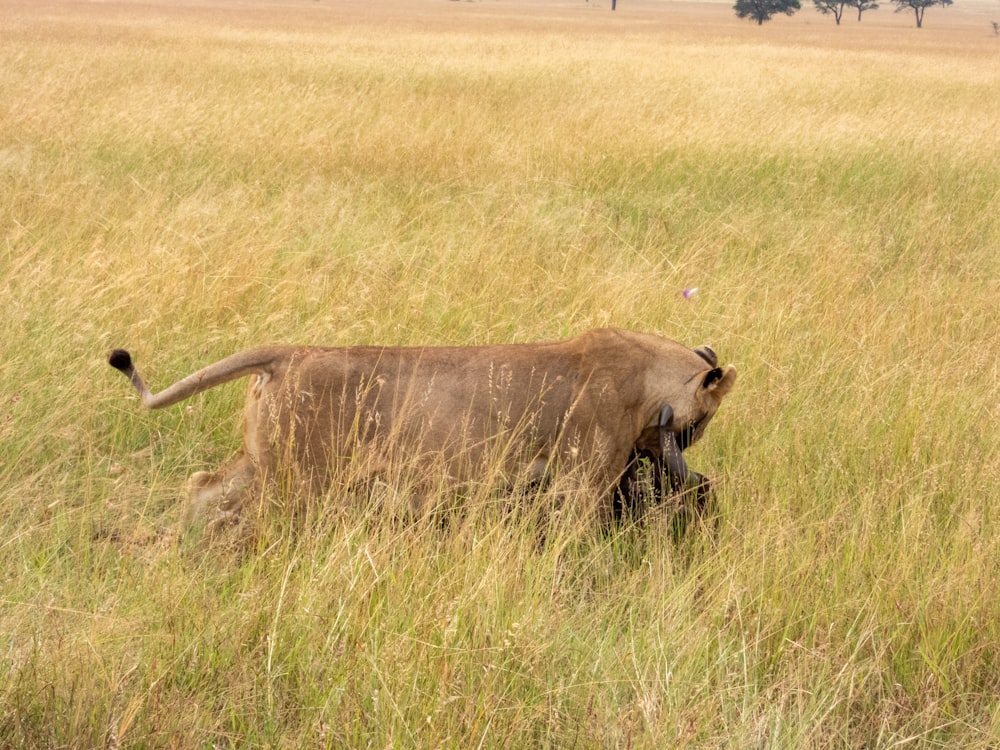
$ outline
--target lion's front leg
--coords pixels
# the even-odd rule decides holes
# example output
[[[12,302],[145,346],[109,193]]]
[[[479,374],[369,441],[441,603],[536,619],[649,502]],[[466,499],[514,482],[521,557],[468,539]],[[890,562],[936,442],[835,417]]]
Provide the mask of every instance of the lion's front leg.
[[[243,454],[230,464],[219,471],[213,472],[200,471],[193,474],[188,481],[190,502],[186,526],[205,522],[210,528],[217,528],[236,521],[251,490],[251,486],[256,476],[256,466],[249,456]]]
[[[616,491],[628,458],[628,453],[611,447],[612,441],[598,430],[591,439],[578,446],[571,445],[563,452],[554,487],[578,498],[583,504],[582,511],[601,528],[609,527],[616,518]]]

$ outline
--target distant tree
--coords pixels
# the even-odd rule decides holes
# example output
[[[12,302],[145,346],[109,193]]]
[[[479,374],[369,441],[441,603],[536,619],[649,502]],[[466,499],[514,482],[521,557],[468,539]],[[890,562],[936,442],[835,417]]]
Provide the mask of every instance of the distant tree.
[[[760,25],[778,13],[782,13],[790,16],[801,7],[799,0],[736,0],[734,7],[737,16],[742,19],[746,17]]]
[[[944,7],[952,4],[954,0],[891,0],[897,7],[896,12],[901,12],[912,9],[915,14],[917,28],[922,28],[922,24],[924,13],[926,8],[938,5]]]
[[[846,4],[857,9],[858,13],[858,20],[860,23],[862,14],[865,10],[876,10],[879,6],[875,0],[846,0]]]
[[[840,25],[844,10],[847,0],[813,0],[814,5],[818,11],[825,15],[833,13],[837,25]]]

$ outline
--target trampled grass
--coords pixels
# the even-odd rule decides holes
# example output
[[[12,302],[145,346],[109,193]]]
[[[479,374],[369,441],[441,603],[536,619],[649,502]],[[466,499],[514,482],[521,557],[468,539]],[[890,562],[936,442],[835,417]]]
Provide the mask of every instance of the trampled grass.
[[[920,32],[886,9],[838,28],[809,9],[759,29],[737,21],[726,6],[622,1],[617,12],[583,3],[205,3],[6,3],[0,11],[0,219],[4,291],[0,402],[0,746],[467,747],[982,747],[1000,742],[1000,432],[997,409],[1000,353],[1000,48],[985,13],[935,8]],[[185,476],[221,464],[237,447],[242,386],[226,386],[164,412],[143,413],[126,382],[103,362],[108,348],[128,346],[154,389],[235,350],[264,342],[343,344],[473,343],[545,340],[608,324],[661,333],[692,345],[709,341],[741,378],[689,461],[717,481],[719,521],[675,541],[664,518],[611,536],[557,527],[539,547],[537,520],[478,504],[453,525],[387,522],[371,507],[316,507],[297,525],[270,511],[251,553],[173,545],[163,533],[183,517]]]

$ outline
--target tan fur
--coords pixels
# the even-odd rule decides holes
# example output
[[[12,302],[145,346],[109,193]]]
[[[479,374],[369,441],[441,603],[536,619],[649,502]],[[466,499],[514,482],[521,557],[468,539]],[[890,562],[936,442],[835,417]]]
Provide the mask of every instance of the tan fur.
[[[700,348],[701,354],[661,337],[615,329],[597,329],[560,342],[466,347],[268,347],[235,354],[185,378],[156,395],[150,393],[123,351],[124,364],[111,362],[129,377],[148,408],[162,408],[219,384],[249,375],[242,453],[218,472],[197,472],[190,480],[193,511],[220,524],[237,518],[248,497],[258,496],[266,483],[279,481],[312,495],[326,491],[349,463],[354,475],[375,477],[404,462],[441,470],[450,482],[474,481],[489,470],[512,482],[550,475],[571,476],[590,490],[600,516],[607,517],[610,492],[638,441],[654,427],[663,404],[673,406],[675,433],[696,425],[691,443],[698,438],[737,378],[735,368],[716,369],[712,349]]]

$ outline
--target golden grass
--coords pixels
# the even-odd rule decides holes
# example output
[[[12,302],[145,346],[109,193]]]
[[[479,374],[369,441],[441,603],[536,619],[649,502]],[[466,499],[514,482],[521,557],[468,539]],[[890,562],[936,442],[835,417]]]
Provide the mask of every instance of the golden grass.
[[[737,21],[728,5],[623,0],[613,17],[604,3],[204,2],[9,2],[0,7],[0,219],[4,333],[0,361],[0,746],[118,746],[989,747],[1000,739],[998,598],[1000,207],[1000,60],[985,4],[930,10],[923,30],[885,8],[839,27],[808,8],[759,28]],[[477,508],[451,527],[381,523],[363,508],[316,508],[298,528],[264,513],[259,548],[247,556],[174,548],[156,535],[182,517],[185,475],[221,463],[237,446],[240,386],[216,390],[180,408],[147,414],[102,357],[111,346],[129,346],[153,388],[237,349],[259,343],[484,343],[554,338],[606,323],[659,332],[690,344],[709,341],[742,378],[690,461],[718,481],[720,524],[674,541],[662,519],[610,538],[558,528],[541,549],[534,519]]]

